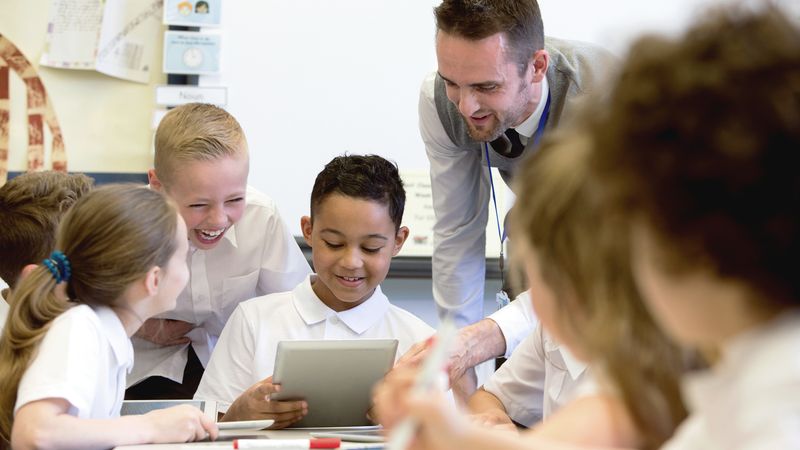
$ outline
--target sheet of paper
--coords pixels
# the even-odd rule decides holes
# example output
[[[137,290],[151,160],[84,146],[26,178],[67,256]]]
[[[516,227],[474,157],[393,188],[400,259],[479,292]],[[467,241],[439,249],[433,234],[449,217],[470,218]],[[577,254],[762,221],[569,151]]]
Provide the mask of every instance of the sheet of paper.
[[[162,0],[107,0],[103,17],[96,59],[96,70],[111,76],[142,83],[149,83],[152,57],[159,43],[161,28]]]
[[[402,171],[401,176],[406,192],[406,201],[403,219],[403,225],[408,227],[410,231],[409,236],[399,254],[401,256],[431,256],[433,252],[433,232],[435,220],[432,198],[430,176],[427,171]],[[486,258],[498,258],[500,251],[500,239],[498,234],[493,203],[489,201],[489,217],[486,232]],[[513,202],[513,195],[502,180],[497,169],[492,168],[493,172],[501,227],[508,210]]]
[[[94,69],[97,45],[103,13],[103,5],[101,0],[53,0],[50,7],[50,19],[48,23],[45,50],[40,60],[40,64],[53,67],[76,69]]]

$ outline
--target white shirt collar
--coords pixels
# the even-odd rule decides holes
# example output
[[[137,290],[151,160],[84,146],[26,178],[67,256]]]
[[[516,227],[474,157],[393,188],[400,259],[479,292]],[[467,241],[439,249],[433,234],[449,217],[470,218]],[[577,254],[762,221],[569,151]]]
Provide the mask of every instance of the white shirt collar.
[[[587,364],[575,358],[567,348],[556,341],[546,332],[543,331],[543,346],[548,358],[555,362],[562,363],[573,380],[577,380],[587,368]]]
[[[117,315],[111,308],[104,306],[90,306],[98,318],[101,325],[104,330],[117,361],[121,365],[127,365],[129,371],[132,367],[133,361],[133,350],[132,343],[126,332],[122,323]]]
[[[542,92],[541,99],[533,113],[519,125],[513,128],[521,135],[528,139],[532,137],[537,130],[539,123],[544,111],[549,94],[549,89],[547,79],[545,76],[542,80],[541,85]]]
[[[301,318],[309,325],[321,322],[332,316],[336,316],[356,334],[361,334],[373,326],[384,317],[389,307],[388,299],[377,285],[371,297],[358,306],[342,312],[336,312],[323,303],[314,292],[311,286],[312,281],[316,279],[316,274],[311,274],[293,290],[293,302]]]

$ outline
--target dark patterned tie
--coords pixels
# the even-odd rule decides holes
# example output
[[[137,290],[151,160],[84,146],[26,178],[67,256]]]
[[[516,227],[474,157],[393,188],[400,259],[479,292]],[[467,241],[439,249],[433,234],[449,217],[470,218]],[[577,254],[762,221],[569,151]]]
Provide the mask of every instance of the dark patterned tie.
[[[522,154],[525,147],[521,141],[518,133],[513,128],[509,128],[499,137],[490,143],[493,149],[498,153],[509,158],[515,158]]]

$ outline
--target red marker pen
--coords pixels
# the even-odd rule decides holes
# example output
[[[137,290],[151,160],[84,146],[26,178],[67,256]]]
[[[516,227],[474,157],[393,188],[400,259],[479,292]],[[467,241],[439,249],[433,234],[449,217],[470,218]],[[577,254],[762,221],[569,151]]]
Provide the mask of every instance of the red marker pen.
[[[336,449],[340,447],[341,441],[339,438],[316,438],[312,439],[237,439],[233,441],[233,449],[282,449],[293,450],[322,449]]]

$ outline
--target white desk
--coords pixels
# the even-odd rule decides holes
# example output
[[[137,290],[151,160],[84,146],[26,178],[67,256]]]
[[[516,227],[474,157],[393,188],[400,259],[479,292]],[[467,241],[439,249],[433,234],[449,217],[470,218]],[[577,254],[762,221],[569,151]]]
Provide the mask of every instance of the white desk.
[[[212,442],[200,442],[176,444],[163,444],[120,446],[115,448],[115,450],[189,450],[193,448],[200,450],[205,448],[210,449],[232,449],[232,440]],[[250,436],[265,436],[270,439],[310,439],[309,430],[297,430],[285,429],[283,430],[243,431],[239,430],[224,430],[220,431],[220,437],[243,435]],[[384,444],[357,443],[343,442],[340,449],[379,449],[383,448]]]

